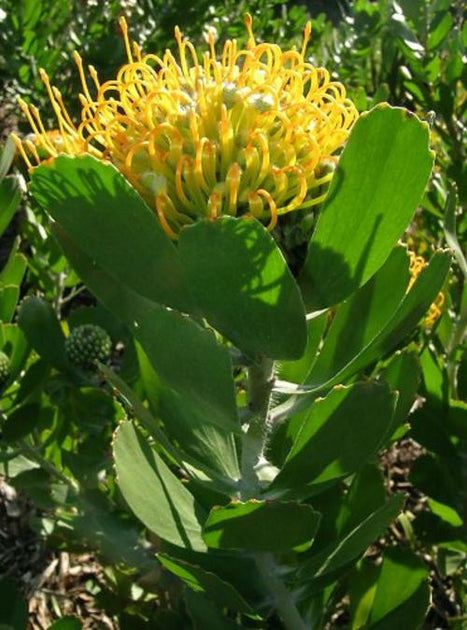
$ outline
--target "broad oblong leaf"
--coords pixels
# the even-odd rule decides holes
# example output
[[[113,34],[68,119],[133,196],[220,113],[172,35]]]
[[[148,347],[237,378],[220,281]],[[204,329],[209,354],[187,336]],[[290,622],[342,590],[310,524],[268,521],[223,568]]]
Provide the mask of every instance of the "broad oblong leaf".
[[[408,257],[401,258],[402,251],[397,247],[382,269],[364,286],[339,308],[326,337],[319,355],[304,383],[309,387],[309,394],[299,397],[293,396],[287,401],[273,410],[273,418],[280,419],[307,408],[319,392],[325,391],[336,384],[345,382],[348,378],[390,351],[409,334],[426,313],[442,287],[450,266],[451,256],[448,251],[436,251],[429,264],[422,272],[409,292],[404,285],[408,277]],[[394,273],[387,273],[392,269]]]
[[[409,627],[417,630],[423,623],[429,603],[430,590],[428,584],[429,573],[428,568],[412,551],[395,547],[386,549],[383,554],[383,563],[377,565],[365,558],[350,576],[349,583],[351,630],[391,630],[398,627],[402,628]]]
[[[306,324],[304,308],[300,292],[283,256],[269,233],[257,220],[231,217],[221,217],[214,221],[203,220],[183,230],[179,240],[180,255],[186,269],[196,300],[208,321],[247,355],[268,357],[278,359],[297,359],[302,355],[306,342]]]
[[[201,527],[199,519],[203,517],[203,512],[191,494],[171,471],[158,454],[149,445],[139,430],[129,421],[123,421],[117,430],[113,446],[113,450],[119,486],[125,499],[136,516],[143,522],[146,527],[168,542],[180,547],[184,547],[198,551],[204,551],[206,547],[201,535]]]
[[[362,115],[355,125],[340,159],[315,231],[311,239],[307,256],[301,276],[301,285],[306,305],[313,310],[318,310],[340,302],[369,280],[385,261],[400,236],[407,227],[419,203],[433,164],[433,155],[429,148],[429,127],[408,111],[383,104]]]
[[[231,361],[227,350],[217,342],[212,331],[205,329],[191,319],[171,310],[156,305],[136,315],[136,335],[158,375],[173,389],[179,393],[185,404],[192,405],[197,413],[205,414],[211,423],[219,424],[224,428],[240,433],[240,427],[237,416]]]
[[[228,430],[218,422],[212,421],[205,411],[199,409],[199,405],[188,404],[184,396],[168,388],[163,388],[160,392],[160,401],[159,414],[164,424],[165,431],[190,457],[193,464],[201,463],[201,467],[211,478],[222,477],[236,481],[241,478],[234,433]],[[233,428],[238,432],[238,425]]]
[[[345,387],[341,386],[334,388],[325,398],[317,399],[306,416],[281,471],[267,490],[267,495],[272,496],[307,491],[311,494],[315,488],[339,479],[356,471],[363,466],[369,457],[376,452],[390,425],[394,413],[395,397],[386,385],[369,381]]]
[[[302,565],[300,575],[303,580],[318,578],[334,571],[348,564],[357,558],[381,535],[400,512],[404,499],[403,495],[399,494],[391,497],[384,505],[373,512],[351,530],[337,540],[333,540],[332,543]]]
[[[21,197],[18,179],[11,177],[7,177],[0,182],[0,236],[4,233],[13,217],[19,205]]]
[[[187,589],[184,597],[188,612],[192,620],[194,630],[246,630],[244,627],[225,617],[219,608],[210,601],[205,596],[190,589]]]
[[[200,413],[207,413],[210,422],[235,431],[239,430],[236,411],[231,361],[227,350],[218,343],[211,331],[203,328],[194,321],[172,310],[157,305],[120,282],[104,270],[92,264],[91,260],[64,230],[55,226],[54,231],[67,256],[78,273],[98,299],[132,329],[158,375],[166,384],[182,395],[185,403],[196,407]]]
[[[433,256],[429,264],[421,273],[413,287],[407,292],[408,268],[408,259],[400,266],[400,255],[393,255],[382,270],[343,306],[336,317],[325,340],[321,353],[305,382],[317,388],[328,387],[345,379],[389,351],[411,331],[425,314],[436,297],[443,284],[451,262],[450,252],[437,251]],[[388,297],[388,289],[392,292],[394,297]]]
[[[200,567],[165,554],[157,554],[157,558],[166,569],[179,578],[194,591],[203,594],[221,607],[226,607],[232,610],[247,613],[252,613],[251,607],[245,600],[235,589],[232,585],[218,577],[215,573],[206,570]]]
[[[415,630],[421,627],[429,605],[430,591],[428,584],[429,570],[422,560],[409,550],[399,548],[385,549],[381,572],[378,579],[368,625],[367,627],[372,630],[391,630],[398,627],[409,626]]]
[[[163,230],[154,214],[127,181],[114,166],[87,155],[77,157],[61,156],[36,168],[31,175],[31,190],[38,203],[47,210],[72,240],[78,243],[83,252],[103,270],[120,282],[150,300],[190,312],[192,305],[189,288],[175,247]]]
[[[260,552],[276,552],[299,548],[303,550],[310,546],[319,524],[320,514],[307,505],[294,502],[275,502],[251,500],[247,502],[233,502],[227,506],[215,507],[211,510],[203,529],[203,538],[209,547],[219,549],[244,549]]]
[[[6,264],[0,274],[0,284],[9,285],[20,286],[27,266],[27,258],[22,254],[16,252],[17,247],[15,246]]]
[[[41,298],[31,296],[22,302],[18,315],[18,323],[31,345],[42,358],[58,369],[65,373],[74,374],[75,370],[68,360],[65,353],[65,337],[56,314],[51,305]]]
[[[190,463],[204,470],[211,478],[220,477],[236,480],[240,478],[239,466],[235,439],[233,433],[218,424],[211,422],[207,416],[185,401],[184,397],[165,385],[157,375],[141,346],[137,343],[137,352],[141,376],[152,411],[164,422],[164,432],[183,449],[183,457],[190,457]],[[150,412],[144,408],[146,414]]]
[[[12,321],[20,295],[19,287],[15,285],[7,285],[5,286],[0,286],[0,321],[4,323],[8,323]]]

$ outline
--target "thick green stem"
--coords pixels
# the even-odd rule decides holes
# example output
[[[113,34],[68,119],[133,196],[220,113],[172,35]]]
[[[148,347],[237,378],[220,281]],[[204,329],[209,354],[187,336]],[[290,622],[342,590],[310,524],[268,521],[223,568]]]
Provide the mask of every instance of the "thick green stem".
[[[273,379],[273,361],[269,359],[264,359],[260,362],[255,364],[248,368],[248,405],[251,418],[247,432],[243,435],[242,446],[242,498],[247,499],[255,497],[259,490],[258,479],[256,473],[256,467],[263,454],[267,431],[268,415]]]
[[[272,554],[266,553],[259,553],[254,555],[256,564],[264,583],[267,587],[273,598],[275,607],[284,624],[285,630],[309,630],[299,613],[289,591],[277,575],[277,567]]]
[[[242,481],[241,498],[245,500],[259,497],[261,488],[257,474],[257,469],[262,460],[269,430],[269,411],[271,394],[273,383],[273,361],[269,359],[264,359],[248,368],[248,405],[251,418],[247,432],[243,435],[242,446]],[[290,593],[278,575],[277,566],[271,553],[255,553],[253,556],[259,572],[264,583],[272,597],[275,609],[283,621],[285,630],[308,630],[301,616]]]

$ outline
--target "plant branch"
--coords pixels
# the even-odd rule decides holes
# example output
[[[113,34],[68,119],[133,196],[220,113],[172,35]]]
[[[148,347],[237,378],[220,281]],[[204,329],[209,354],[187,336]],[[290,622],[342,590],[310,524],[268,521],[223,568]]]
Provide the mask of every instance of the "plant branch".
[[[258,497],[261,489],[257,474],[258,466],[262,460],[269,431],[271,426],[269,415],[270,402],[274,381],[273,375],[274,369],[273,361],[269,359],[264,359],[248,367],[248,407],[251,417],[248,429],[243,436],[242,447],[242,478],[241,499],[246,500]],[[259,572],[265,585],[272,596],[274,607],[284,623],[285,630],[308,630],[305,623],[296,607],[292,596],[278,575],[278,567],[271,553],[254,553],[253,557]]]
[[[242,447],[242,460],[241,464],[242,478],[242,499],[248,499],[253,497],[260,491],[258,480],[255,469],[263,454],[268,428],[268,419],[270,399],[273,383],[273,361],[269,359],[264,359],[248,368],[248,408],[251,414],[250,422],[247,431],[243,434]]]
[[[256,565],[263,580],[273,598],[275,607],[284,624],[285,630],[309,630],[301,617],[290,593],[282,581],[277,575],[277,566],[271,553],[257,553],[254,557]]]

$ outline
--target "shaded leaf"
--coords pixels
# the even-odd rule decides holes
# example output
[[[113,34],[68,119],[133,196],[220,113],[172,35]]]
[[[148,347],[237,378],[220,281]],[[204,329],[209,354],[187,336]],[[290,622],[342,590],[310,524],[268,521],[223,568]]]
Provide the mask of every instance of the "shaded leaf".
[[[220,217],[216,221],[204,220],[182,230],[179,243],[181,258],[185,265],[196,299],[204,314],[211,324],[249,356],[262,356],[280,359],[297,359],[302,355],[306,341],[306,324],[304,308],[300,292],[283,256],[269,233],[257,220],[231,217]]]
[[[36,168],[31,175],[31,190],[38,203],[50,213],[72,240],[76,241],[85,254],[104,271],[139,294],[153,301],[190,311],[190,292],[175,247],[166,235],[155,216],[142,199],[115,167],[87,155],[76,157],[62,155]]]
[[[404,495],[398,494],[391,497],[384,506],[380,507],[340,539],[333,542],[304,564],[301,569],[301,579],[309,579],[319,577],[343,567],[361,555],[376,538],[382,534],[399,513],[404,500]]]
[[[385,261],[414,214],[432,168],[433,156],[429,149],[429,127],[406,110],[382,104],[360,117],[354,127],[341,157],[315,231],[310,242],[308,253],[301,276],[301,284],[306,304],[314,311],[340,302],[369,280]]]
[[[291,450],[281,471],[267,490],[268,495],[272,495],[297,491],[304,488],[311,490],[313,486],[319,486],[337,480],[358,470],[377,449],[387,431],[392,419],[395,401],[394,397],[387,386],[372,382],[368,382],[333,389],[325,398],[316,400],[306,417],[295,439]]]
[[[252,500],[244,503],[234,502],[226,506],[215,507],[211,510],[203,529],[203,538],[209,547],[219,549],[246,549],[261,552],[276,552],[299,548],[303,550],[310,546],[318,526],[320,515],[308,505],[291,502],[273,502]]]
[[[129,420],[121,423],[115,435],[113,447],[119,486],[125,499],[134,513],[144,524],[149,529],[159,536],[175,545],[200,551],[204,551],[206,547],[202,539],[199,519],[202,515],[202,511],[190,493],[170,470],[157,453],[149,445],[138,429]]]
[[[23,301],[19,310],[18,317],[18,321],[19,325],[24,332],[29,342],[41,357],[47,361],[52,365],[65,373],[75,373],[74,369],[67,359],[65,351],[65,337],[56,314],[51,305],[41,298],[30,296]]]
[[[235,589],[227,582],[218,577],[215,573],[205,570],[197,566],[169,556],[165,554],[157,554],[157,558],[165,568],[185,582],[193,591],[201,593],[215,602],[218,606],[245,613],[252,613],[251,607]]]

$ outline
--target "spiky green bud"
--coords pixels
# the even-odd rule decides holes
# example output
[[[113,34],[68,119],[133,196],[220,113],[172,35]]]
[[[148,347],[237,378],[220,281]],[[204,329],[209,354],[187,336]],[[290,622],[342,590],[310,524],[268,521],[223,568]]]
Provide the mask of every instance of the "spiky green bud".
[[[11,373],[10,368],[10,360],[8,356],[4,353],[0,351],[0,386],[3,386],[9,378]]]
[[[97,325],[86,324],[77,327],[72,330],[65,343],[66,354],[69,361],[78,367],[86,369],[92,369],[96,361],[104,362],[108,360],[110,356],[112,348],[112,343],[110,338],[106,331]]]

